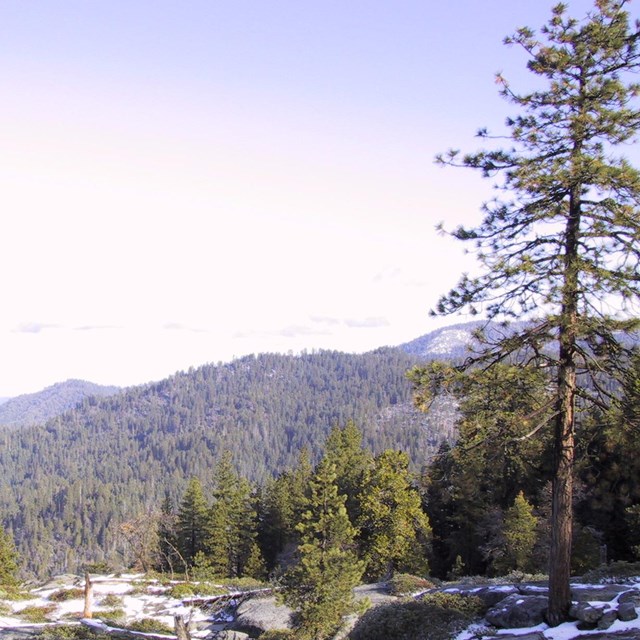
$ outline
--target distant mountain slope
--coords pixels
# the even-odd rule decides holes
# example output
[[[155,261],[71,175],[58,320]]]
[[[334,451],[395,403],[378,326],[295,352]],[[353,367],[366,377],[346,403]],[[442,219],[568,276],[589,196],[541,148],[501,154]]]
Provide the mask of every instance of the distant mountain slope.
[[[453,439],[456,408],[443,401],[428,415],[414,409],[406,373],[418,360],[399,349],[387,348],[359,355],[330,352],[307,353],[297,356],[266,354],[242,358],[227,364],[209,365],[178,374],[154,384],[129,389],[107,398],[88,397],[77,407],[41,426],[0,431],[0,510],[32,572],[40,574],[76,570],[82,561],[119,558],[118,523],[158,506],[166,494],[178,501],[190,476],[198,476],[206,487],[211,485],[213,468],[222,450],[231,450],[239,472],[250,480],[260,480],[294,466],[303,446],[318,460],[330,428],[354,420],[364,433],[365,446],[376,453],[390,447],[407,451],[417,469],[426,464],[444,439]]]
[[[437,329],[409,342],[399,346],[403,351],[419,358],[431,360],[439,359],[448,360],[460,360],[469,354],[469,347],[473,342],[473,332],[487,324],[486,321],[475,321],[473,322],[461,323]]]
[[[7,426],[16,427],[37,424],[43,424],[48,420],[59,415],[65,411],[78,405],[81,401],[90,396],[108,396],[118,393],[120,388],[112,386],[103,386],[80,380],[69,380],[65,382],[57,383],[39,392],[18,396],[0,404],[0,426]]]

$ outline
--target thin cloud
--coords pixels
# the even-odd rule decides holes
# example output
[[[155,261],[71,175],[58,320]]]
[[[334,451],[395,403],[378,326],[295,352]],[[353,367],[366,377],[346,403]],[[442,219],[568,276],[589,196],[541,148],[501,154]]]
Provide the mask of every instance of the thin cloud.
[[[325,329],[318,329],[310,326],[302,325],[290,325],[277,332],[274,332],[275,335],[291,338],[302,336],[321,335],[329,335],[330,332]]]
[[[61,328],[60,325],[48,323],[34,322],[24,322],[16,326],[13,330],[13,332],[18,333],[37,334],[45,330],[52,329],[57,329]]]
[[[382,317],[370,317],[362,319],[345,319],[345,325],[351,328],[376,328],[389,326],[389,322],[386,318]]]

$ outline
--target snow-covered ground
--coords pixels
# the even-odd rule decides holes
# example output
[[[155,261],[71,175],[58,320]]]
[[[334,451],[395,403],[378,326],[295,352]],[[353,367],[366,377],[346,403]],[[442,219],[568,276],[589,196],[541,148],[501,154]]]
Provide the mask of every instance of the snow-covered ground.
[[[537,633],[549,640],[571,640],[581,637],[587,638],[596,635],[615,638],[614,634],[636,630],[640,635],[640,615],[636,619],[627,621],[617,620],[605,630],[601,629],[580,629],[576,620],[553,627],[543,624],[528,627],[512,628],[498,630],[474,624],[456,636],[455,640],[479,640],[484,637],[491,638],[503,636],[509,637]],[[626,591],[633,591],[638,593],[638,601],[640,601],[640,577],[634,581],[625,581],[619,585],[614,582],[609,582],[605,584],[583,584],[575,586],[583,589],[591,594],[590,598],[581,601],[604,611],[617,609],[620,596]],[[547,593],[546,587],[537,587],[529,585],[527,589],[527,593],[534,594],[537,590],[542,595]],[[610,588],[618,586],[623,590],[610,600]],[[492,590],[508,590],[506,586],[495,586]],[[598,591],[603,593],[602,598],[598,600]],[[639,613],[637,606],[635,613]]]
[[[194,637],[205,637],[210,632],[206,628],[206,622],[214,623],[202,609],[185,605],[182,600],[172,598],[168,592],[171,585],[162,585],[157,581],[147,580],[141,575],[91,576],[93,587],[92,610],[93,619],[100,620],[102,615],[108,615],[115,609],[122,610],[127,624],[147,618],[163,623],[171,629],[174,624],[174,616],[179,615],[192,622],[193,627],[202,627],[200,632],[193,632]],[[34,623],[20,612],[41,608],[47,611],[48,624],[80,622],[84,609],[84,597],[81,591],[84,587],[84,579],[73,576],[61,576],[40,587],[30,591],[32,598],[18,601],[4,600],[4,611],[11,610],[0,617],[0,629],[5,628],[34,627]],[[61,601],[50,597],[64,589],[75,589],[74,597]]]
[[[181,600],[171,597],[170,590],[172,585],[149,579],[142,575],[124,575],[92,576],[93,592],[92,613],[97,626],[103,615],[106,619],[112,616],[114,609],[119,610],[126,625],[139,620],[152,619],[173,629],[175,615],[180,615],[191,622],[191,633],[194,638],[204,638],[210,634],[216,623],[215,617],[196,606],[191,606],[188,600]],[[67,575],[55,578],[48,583],[30,591],[31,598],[17,601],[0,600],[0,637],[3,629],[12,629],[35,626],[33,621],[20,612],[40,607],[47,614],[48,624],[79,624],[84,610],[84,579],[77,576]],[[475,640],[505,636],[525,635],[536,632],[547,640],[570,640],[599,633],[601,639],[615,633],[636,630],[640,636],[640,617],[626,622],[617,619],[605,632],[595,629],[591,631],[578,629],[577,622],[569,622],[553,628],[543,624],[532,627],[500,630],[476,624],[457,635],[456,640]],[[595,607],[617,609],[620,594],[610,599],[604,597],[607,585],[579,585],[588,595],[587,602]],[[624,589],[639,594],[636,602],[640,602],[640,578],[637,582],[625,582]],[[514,586],[492,585],[491,590],[507,594]],[[467,587],[463,589],[453,587],[445,590],[452,592],[461,590],[472,594],[475,589]],[[70,599],[60,599],[61,590],[70,590]],[[528,593],[535,594],[537,588],[533,585],[527,585]],[[539,587],[540,594],[545,591],[544,587]],[[385,596],[385,602],[393,597]],[[600,590],[604,595],[599,599]]]

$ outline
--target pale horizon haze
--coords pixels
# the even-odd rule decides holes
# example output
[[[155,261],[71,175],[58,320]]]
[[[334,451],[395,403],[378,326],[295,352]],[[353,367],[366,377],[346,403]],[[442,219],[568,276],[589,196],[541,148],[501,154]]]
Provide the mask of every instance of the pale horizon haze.
[[[532,87],[522,51],[502,45],[502,39],[524,25],[537,29],[549,19],[552,1],[504,0],[434,2],[430,0],[273,0],[152,0],[5,0],[0,5],[0,209],[2,217],[0,347],[0,398],[30,393],[70,378],[125,387],[164,378],[179,370],[254,353],[330,349],[356,353],[406,342],[444,325],[471,319],[463,316],[433,319],[427,313],[474,263],[458,243],[435,232],[440,220],[449,228],[480,220],[480,204],[492,196],[491,183],[466,170],[436,167],[433,156],[452,147],[471,152],[480,146],[473,134],[484,125],[498,132],[514,108],[499,97],[494,73],[502,71],[518,91]],[[594,4],[584,0],[568,2],[570,14],[581,18]]]

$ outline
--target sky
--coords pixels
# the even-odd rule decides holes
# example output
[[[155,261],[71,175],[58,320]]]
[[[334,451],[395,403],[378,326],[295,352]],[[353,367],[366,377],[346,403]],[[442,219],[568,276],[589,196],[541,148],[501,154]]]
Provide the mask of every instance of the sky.
[[[433,156],[452,147],[472,151],[480,147],[473,134],[483,125],[498,132],[513,108],[499,97],[494,74],[502,71],[517,90],[530,88],[523,52],[502,45],[502,39],[524,25],[538,29],[548,19],[553,0],[271,0],[0,0],[0,301],[0,398],[30,393],[72,377],[122,387],[158,380],[193,366],[226,361],[252,353],[331,349],[354,353],[406,342],[444,325],[469,320],[464,317],[429,318],[429,311],[474,263],[459,244],[435,230],[441,220],[448,228],[480,221],[480,205],[491,196],[491,184],[468,170],[436,167]],[[593,6],[588,0],[572,0],[569,13],[580,17]]]

